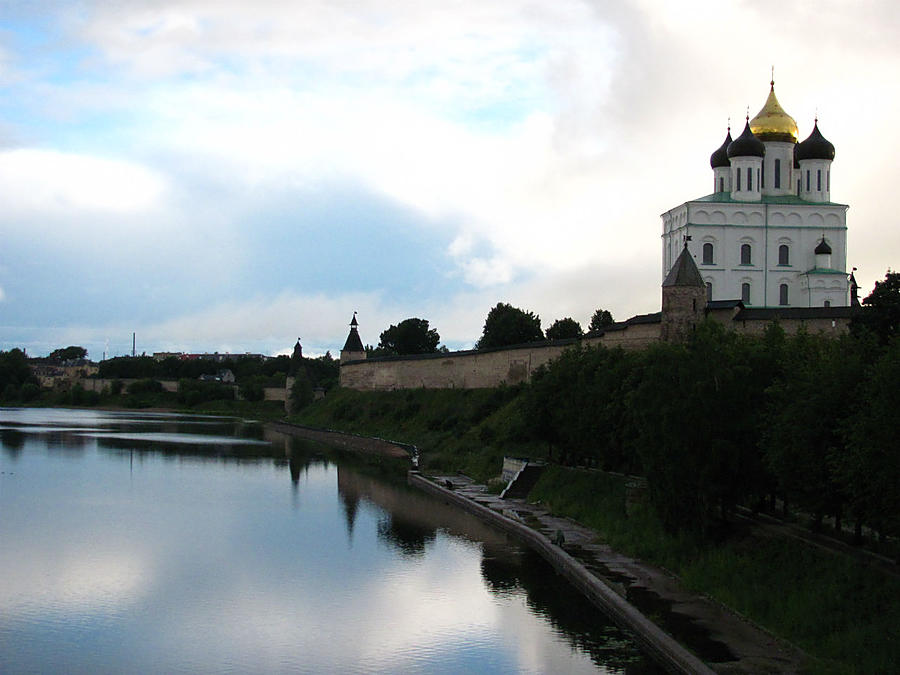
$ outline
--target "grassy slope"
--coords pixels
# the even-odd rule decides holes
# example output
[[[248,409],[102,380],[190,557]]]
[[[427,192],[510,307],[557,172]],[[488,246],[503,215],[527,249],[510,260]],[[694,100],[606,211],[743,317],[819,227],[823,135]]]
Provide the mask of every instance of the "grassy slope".
[[[712,596],[800,647],[818,659],[810,668],[820,673],[894,673],[900,658],[900,581],[843,556],[836,556],[793,540],[763,538],[737,532],[717,544],[702,544],[664,533],[649,507],[637,507],[626,516],[624,480],[599,473],[551,467],[542,477],[531,494],[554,511],[564,513],[597,530],[614,549],[662,565],[677,574],[689,588]]]
[[[387,392],[356,392],[348,390],[336,390],[289,419],[297,423],[375,436],[416,445],[419,449],[422,470],[436,472],[462,472],[485,483],[497,477],[505,454],[524,454],[535,458],[543,457],[545,448],[522,438],[518,400],[519,388],[475,390],[414,390]]]

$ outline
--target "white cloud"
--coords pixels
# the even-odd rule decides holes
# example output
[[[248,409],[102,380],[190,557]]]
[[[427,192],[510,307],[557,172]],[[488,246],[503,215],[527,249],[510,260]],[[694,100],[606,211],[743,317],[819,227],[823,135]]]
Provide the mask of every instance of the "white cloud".
[[[0,197],[8,211],[71,214],[81,212],[99,212],[120,215],[143,211],[154,207],[165,190],[165,181],[156,173],[133,162],[46,150],[23,148],[0,152]]]
[[[91,57],[74,59],[79,77],[17,79],[41,122],[22,137],[46,137],[40,147],[79,147],[79,151],[25,149],[0,153],[0,200],[22,219],[2,221],[7,230],[21,223],[53,242],[54,228],[164,232],[168,249],[144,241],[124,253],[153,252],[158,266],[190,265],[206,278],[225,278],[240,264],[252,265],[246,237],[267,226],[252,213],[261,203],[294,192],[298,214],[321,187],[356,185],[415,213],[409,227],[446,229],[447,255],[471,290],[425,305],[386,300],[373,279],[358,277],[359,294],[279,295],[277,290],[228,304],[208,289],[207,312],[189,318],[179,306],[143,331],[168,344],[244,345],[304,337],[326,344],[342,343],[348,310],[370,315],[368,342],[389,324],[413,315],[428,317],[446,339],[464,343],[478,337],[486,311],[500,299],[540,313],[545,323],[568,314],[584,323],[598,305],[620,317],[658,309],[660,212],[709,191],[708,155],[720,144],[728,116],[735,128],[764,103],[771,63],[775,62],[778,97],[806,135],[818,108],[822,131],[836,146],[833,197],[849,204],[850,260],[864,289],[896,263],[900,235],[882,226],[893,217],[886,195],[900,177],[887,149],[900,143],[895,125],[900,99],[889,86],[900,60],[892,42],[900,23],[895,3],[777,7],[788,19],[772,23],[773,3],[741,3],[714,8],[700,0],[683,3],[459,2],[437,8],[413,2],[295,3],[263,0],[250,9],[238,0],[173,0],[168,2],[94,3],[60,11],[64,33],[57,46],[80,40]],[[759,39],[753,58],[721,59],[734,51],[732,25]],[[336,228],[366,241],[367,213]],[[316,335],[297,326],[321,315],[323,326]],[[192,251],[189,262],[179,261],[176,250]],[[15,53],[6,62],[24,67]]]

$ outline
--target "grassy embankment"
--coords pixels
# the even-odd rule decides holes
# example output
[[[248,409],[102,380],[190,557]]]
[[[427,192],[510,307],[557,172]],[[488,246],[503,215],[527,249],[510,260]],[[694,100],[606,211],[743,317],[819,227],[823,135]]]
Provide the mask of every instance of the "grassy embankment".
[[[900,581],[858,561],[825,552],[793,540],[759,537],[737,528],[720,541],[712,543],[666,533],[648,505],[639,505],[626,513],[624,480],[608,474],[550,466],[529,497],[598,531],[602,539],[617,550],[663,566],[678,575],[689,588],[710,595],[814,656],[811,673],[893,673],[900,662]],[[418,445],[424,471],[461,471],[485,483],[498,477],[503,455],[543,457],[547,447],[529,440],[523,432],[518,388],[491,390],[426,390],[373,393],[338,390],[291,418],[294,422],[392,439]]]
[[[523,437],[518,396],[521,390],[516,388],[473,390],[414,390],[387,392],[358,392],[340,389],[333,390],[326,398],[289,417],[290,422],[379,437],[416,445],[420,453],[420,465],[423,470],[437,472],[462,472],[484,483],[499,477],[503,455],[524,455],[539,459],[546,454],[546,447]]]
[[[144,391],[132,393],[123,392],[116,394],[110,393],[89,392],[77,391],[44,392],[42,396],[25,402],[19,401],[6,402],[5,405],[26,405],[30,407],[61,407],[92,408],[114,410],[169,410],[183,413],[237,416],[267,420],[284,418],[284,403],[279,401],[253,401],[229,399],[205,400],[190,404],[181,399],[177,393],[162,391]]]

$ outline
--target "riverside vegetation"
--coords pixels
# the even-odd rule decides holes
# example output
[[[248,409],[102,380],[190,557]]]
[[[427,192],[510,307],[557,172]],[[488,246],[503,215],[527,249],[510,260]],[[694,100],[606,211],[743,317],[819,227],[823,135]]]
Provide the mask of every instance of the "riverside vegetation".
[[[812,673],[890,672],[900,660],[900,579],[860,560],[822,550],[797,541],[761,535],[735,516],[739,508],[770,512],[897,557],[900,526],[900,467],[894,445],[896,410],[900,409],[900,342],[861,328],[835,341],[804,334],[788,337],[776,325],[761,339],[748,339],[708,322],[685,344],[660,344],[641,352],[575,347],[535,374],[530,384],[489,390],[414,390],[387,392],[335,391],[291,418],[299,423],[382,437],[418,445],[422,470],[428,473],[460,471],[500,489],[497,478],[503,455],[524,456],[552,462],[529,497],[596,529],[614,548],[669,568],[693,589],[709,594],[812,654]],[[649,500],[626,511],[623,473],[645,476]]]

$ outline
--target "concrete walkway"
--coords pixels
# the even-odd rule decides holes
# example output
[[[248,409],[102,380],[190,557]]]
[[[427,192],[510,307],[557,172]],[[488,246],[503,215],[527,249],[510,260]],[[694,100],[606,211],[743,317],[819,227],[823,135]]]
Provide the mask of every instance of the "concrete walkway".
[[[598,533],[569,519],[553,516],[539,506],[517,499],[502,499],[461,475],[422,477],[416,474],[416,480],[430,483],[430,491],[488,510],[499,518],[518,523],[525,537],[540,553],[584,590],[586,585],[606,594],[606,599],[588,594],[598,604],[608,611],[610,590],[640,612],[644,621],[648,618],[666,634],[685,646],[716,673],[799,673],[807,658],[803,652],[783,642],[704,595],[686,591],[676,578],[659,568],[618,553],[598,541]],[[680,672],[709,672],[701,662],[679,664],[676,658],[667,666]]]

